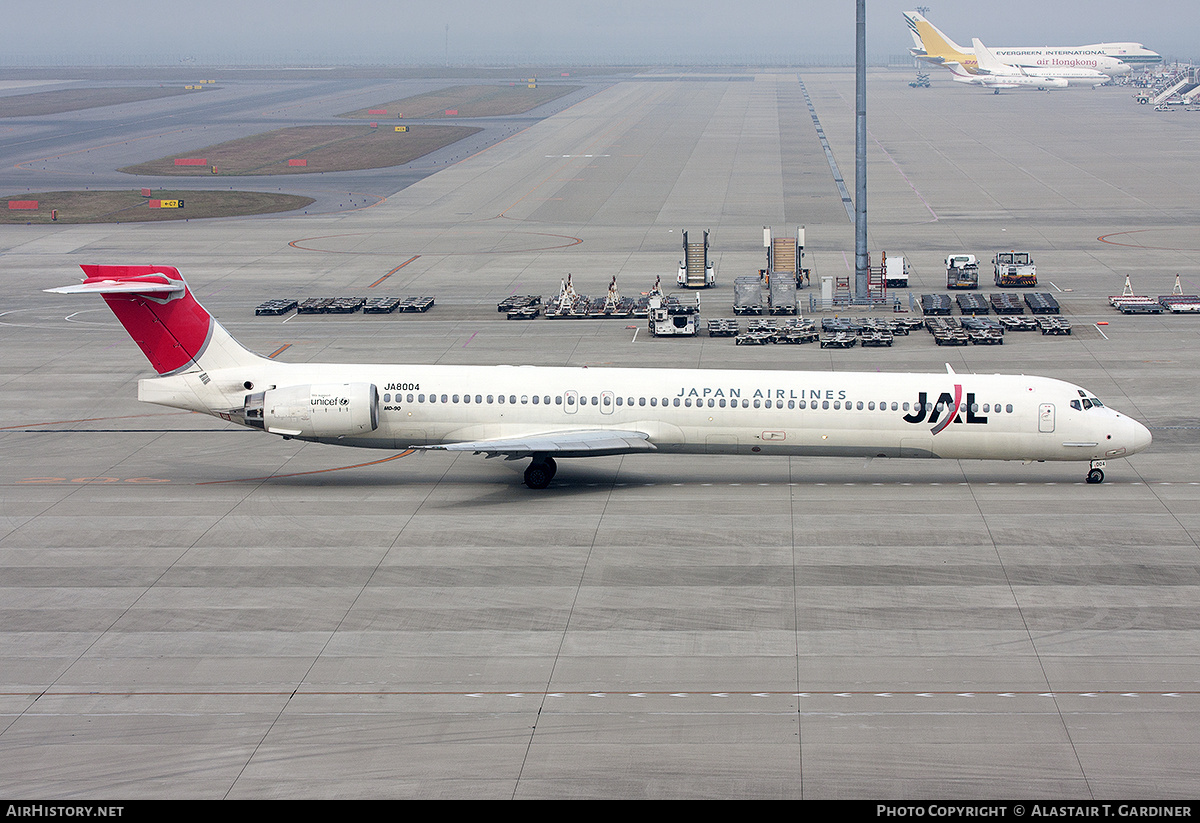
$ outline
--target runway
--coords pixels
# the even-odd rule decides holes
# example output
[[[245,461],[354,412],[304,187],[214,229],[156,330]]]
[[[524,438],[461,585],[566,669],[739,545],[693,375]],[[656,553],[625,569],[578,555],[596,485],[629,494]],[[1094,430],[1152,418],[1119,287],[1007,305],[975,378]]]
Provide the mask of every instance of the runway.
[[[673,282],[684,231],[709,231],[719,286],[700,295],[705,316],[730,316],[733,277],[763,268],[762,228],[805,226],[814,283],[853,269],[853,230],[801,88],[801,80],[850,191],[854,190],[853,72],[811,70],[598,78],[547,117],[530,117],[433,169],[363,173],[321,182],[292,177],[247,183],[360,193],[363,204],[324,202],[316,212],[168,224],[0,227],[0,410],[0,791],[8,798],[589,798],[1188,799],[1200,794],[1200,506],[1197,317],[1120,315],[1107,305],[1129,276],[1139,293],[1200,292],[1200,134],[1188,114],[1149,112],[1121,88],[992,96],[961,88],[909,89],[910,72],[872,71],[868,91],[870,249],[905,255],[914,265],[913,292],[943,292],[946,253],[1027,249],[1078,333],[943,350],[922,333],[885,350],[734,346],[728,338],[654,339],[623,321],[506,321],[494,305],[509,293],[553,295],[569,272],[578,291],[602,296],[614,274],[626,294]],[[1032,373],[1072,380],[1151,427],[1150,450],[1108,465],[1102,486],[1084,484],[1086,465],[645,455],[563,461],[550,489],[533,493],[519,482],[524,464],[445,453],[397,455],[283,441],[210,418],[137,403],[137,382],[152,370],[103,303],[41,292],[77,281],[80,263],[153,263],[178,266],[198,298],[248,348],[292,361],[621,366]],[[124,110],[0,124],[0,192],[133,184],[114,168],[191,147],[208,121],[203,146],[266,129],[264,111],[307,122],[397,96],[397,83],[302,79],[294,83],[239,81],[235,94],[149,100]],[[253,316],[266,298],[376,293],[437,295],[435,308],[420,316]],[[186,124],[187,136],[159,139],[172,119]]]

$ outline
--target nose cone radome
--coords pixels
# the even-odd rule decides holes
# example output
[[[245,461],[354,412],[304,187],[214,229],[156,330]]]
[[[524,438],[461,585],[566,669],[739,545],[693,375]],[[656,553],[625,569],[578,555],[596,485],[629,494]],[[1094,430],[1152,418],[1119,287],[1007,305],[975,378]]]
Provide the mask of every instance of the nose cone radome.
[[[1148,428],[1139,422],[1130,419],[1133,431],[1131,437],[1132,444],[1128,450],[1130,453],[1139,452],[1147,448],[1152,442],[1152,435]]]

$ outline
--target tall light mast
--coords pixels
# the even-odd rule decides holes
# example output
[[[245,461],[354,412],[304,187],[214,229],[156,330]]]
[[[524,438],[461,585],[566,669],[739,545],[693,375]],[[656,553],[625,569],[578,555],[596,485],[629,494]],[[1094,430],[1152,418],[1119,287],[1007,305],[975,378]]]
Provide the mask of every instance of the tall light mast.
[[[857,0],[856,20],[857,24],[856,51],[856,185],[855,208],[855,302],[867,303],[869,284],[869,260],[867,248],[866,165],[866,41],[865,0]]]

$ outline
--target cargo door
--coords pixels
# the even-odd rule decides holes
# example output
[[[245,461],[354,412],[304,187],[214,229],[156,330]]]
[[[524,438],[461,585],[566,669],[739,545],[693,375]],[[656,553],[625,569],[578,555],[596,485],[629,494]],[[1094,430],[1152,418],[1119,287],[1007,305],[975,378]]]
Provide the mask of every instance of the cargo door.
[[[705,443],[705,451],[709,454],[736,454],[738,447],[738,440],[736,436],[732,435],[717,434],[715,435],[707,435]]]
[[[1038,431],[1044,433],[1052,433],[1055,429],[1055,408],[1053,404],[1046,403],[1039,405],[1039,410]]]

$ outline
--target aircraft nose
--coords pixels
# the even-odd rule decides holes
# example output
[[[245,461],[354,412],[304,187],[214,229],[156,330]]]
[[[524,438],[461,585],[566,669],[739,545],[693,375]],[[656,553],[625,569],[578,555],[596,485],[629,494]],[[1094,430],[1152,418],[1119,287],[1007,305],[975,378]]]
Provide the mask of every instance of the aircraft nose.
[[[1151,444],[1152,440],[1152,435],[1148,428],[1139,422],[1130,419],[1133,430],[1131,440],[1133,445],[1129,449],[1129,453],[1138,452],[1143,450]]]

